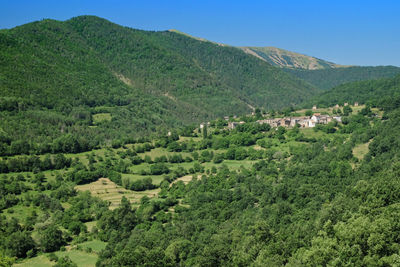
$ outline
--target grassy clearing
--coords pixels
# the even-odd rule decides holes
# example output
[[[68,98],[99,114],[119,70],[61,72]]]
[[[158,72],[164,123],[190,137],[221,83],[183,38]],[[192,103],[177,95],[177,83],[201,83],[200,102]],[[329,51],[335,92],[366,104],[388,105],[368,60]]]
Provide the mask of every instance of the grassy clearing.
[[[92,231],[93,227],[95,227],[97,223],[97,221],[89,221],[91,222],[86,222],[85,224],[87,228],[88,232],[91,232]]]
[[[319,113],[324,114],[335,115],[337,114],[333,114],[333,109],[338,109],[334,107],[329,107],[327,108],[317,108],[316,110],[312,110],[313,113]],[[356,106],[350,105],[353,111],[352,113],[355,114],[359,111],[366,107],[364,106],[366,105],[362,105]],[[296,111],[296,113],[301,114],[301,116],[305,116],[305,112],[312,109],[304,109]],[[341,105],[340,109],[344,109],[343,108]]]
[[[358,145],[353,148],[353,155],[360,160],[362,160],[367,153],[368,153],[369,149],[368,147],[370,142],[367,143]]]
[[[190,141],[198,142],[202,140],[202,137],[186,137],[180,136],[179,141],[179,142]]]
[[[58,252],[54,253],[59,257],[62,257],[67,256],[75,263],[80,267],[94,267],[99,256],[95,253],[89,253],[82,251],[76,250],[72,250],[70,251]]]
[[[100,123],[104,121],[111,121],[112,117],[110,113],[97,113],[99,114],[95,114],[91,117],[93,118],[93,123],[96,124]]]
[[[17,219],[21,222],[25,222],[24,221],[29,214],[31,214],[34,209],[37,213],[37,214],[41,213],[39,210],[39,209],[31,207],[31,206],[28,207],[20,205],[16,205],[3,211],[3,215],[5,215],[8,219],[13,217]]]
[[[332,111],[334,108],[332,107],[328,107],[330,108],[317,108],[316,110],[308,109],[304,109],[295,111],[296,114],[300,114],[300,116],[305,116],[305,113],[310,110],[314,113],[328,114],[332,115],[333,114]]]
[[[79,244],[79,246],[83,249],[89,248],[92,249],[93,252],[98,253],[106,247],[107,243],[99,240],[91,240],[93,241],[89,241]]]
[[[101,178],[96,181],[89,184],[81,185],[74,187],[79,191],[89,191],[93,196],[98,197],[103,200],[110,202],[110,209],[114,209],[119,206],[122,198],[124,196],[132,203],[139,203],[141,198],[146,195],[151,198],[156,196],[160,190],[156,189],[143,191],[137,192],[139,191],[134,191],[128,190],[116,184],[107,178]]]
[[[170,184],[170,187],[174,184],[180,181],[181,181],[185,184],[187,184],[191,181],[192,181],[194,175],[195,177],[195,174],[191,175],[188,175],[178,178]],[[201,178],[201,175],[197,175],[198,178]]]
[[[317,139],[322,137],[326,135],[326,134],[321,131],[314,131],[314,128],[300,128],[300,130],[304,135],[305,137],[310,138],[317,138]]]
[[[20,263],[15,264],[12,266],[25,267],[49,267],[54,265],[54,262],[51,262],[45,255],[41,255],[36,257],[28,259]]]
[[[211,162],[207,162],[203,164],[202,164],[206,169],[210,169],[214,166],[218,169],[220,166],[225,165],[230,169],[233,170],[237,170],[241,168],[242,166],[246,168],[248,168],[252,166],[257,161],[245,160],[237,161],[239,160],[224,160],[222,163],[218,164],[213,163]]]
[[[77,264],[78,267],[94,267],[98,258],[97,253],[88,253],[83,251],[73,250],[68,251],[61,251],[55,252],[56,256],[60,258],[61,257],[68,256],[73,262]],[[43,267],[52,266],[56,263],[51,261],[47,258],[47,254],[43,254],[38,256],[17,264],[14,264],[14,266],[23,267]]]
[[[146,156],[150,156],[152,159],[153,160],[157,157],[166,156],[168,159],[168,157],[176,154],[180,154],[182,157],[186,157],[191,155],[191,153],[185,152],[178,152],[180,153],[174,152],[170,152],[165,149],[166,148],[162,148],[158,147],[160,148],[155,148],[150,151],[144,153],[143,155]]]

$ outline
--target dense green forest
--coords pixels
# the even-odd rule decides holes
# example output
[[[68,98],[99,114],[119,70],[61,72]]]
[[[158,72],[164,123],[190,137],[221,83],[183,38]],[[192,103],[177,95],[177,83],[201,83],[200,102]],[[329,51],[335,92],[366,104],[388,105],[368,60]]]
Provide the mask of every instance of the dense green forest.
[[[371,105],[386,105],[390,104],[392,107],[400,94],[400,74],[392,78],[384,78],[375,80],[371,80],[347,83],[341,85],[331,89],[318,95],[308,102],[310,107],[313,104],[319,104],[325,106],[332,106],[338,104],[342,105],[346,102],[351,103],[358,102],[361,104],[369,103]]]
[[[192,38],[176,32],[149,32],[122,27],[97,17],[83,16],[64,21],[43,20],[0,32],[0,266],[241,266],[396,266],[400,264],[400,192],[399,177],[400,155],[400,76],[346,83],[317,95],[318,89],[283,71],[238,49]],[[311,116],[313,112],[341,118],[312,128],[272,126],[257,121],[268,118]],[[295,105],[308,107],[318,103],[318,111],[297,109]],[[332,107],[358,101],[360,106]],[[395,69],[383,68],[378,72],[387,74]]]
[[[126,143],[146,134],[165,132],[174,127],[200,122],[223,116],[249,113],[253,107],[278,108],[299,103],[311,95],[315,89],[303,82],[266,63],[252,57],[235,48],[219,46],[213,43],[200,41],[173,32],[147,32],[123,27],[94,16],[82,16],[63,22],[52,20],[38,21],[0,32],[0,155],[58,152],[79,152],[110,144],[115,140]]]
[[[400,68],[392,66],[379,66],[373,67],[355,66],[353,67],[332,68],[313,70],[308,70],[289,68],[282,68],[287,72],[305,81],[319,89],[323,90],[327,90],[340,85],[344,83],[367,80],[383,78],[390,78],[400,73]]]
[[[400,195],[397,191],[398,183],[400,112],[399,101],[382,102],[379,109],[365,106],[344,115],[341,123],[334,122],[313,128],[274,128],[255,122],[262,114],[237,119],[247,122],[231,130],[226,130],[227,120],[215,120],[201,130],[191,127],[181,128],[164,137],[82,153],[3,157],[0,161],[1,218],[0,231],[0,260],[6,264],[15,262],[17,266],[32,266],[39,261],[42,266],[84,266],[86,260],[97,266],[228,266],[314,266],[319,265],[392,266],[398,262],[400,230],[397,211]]]

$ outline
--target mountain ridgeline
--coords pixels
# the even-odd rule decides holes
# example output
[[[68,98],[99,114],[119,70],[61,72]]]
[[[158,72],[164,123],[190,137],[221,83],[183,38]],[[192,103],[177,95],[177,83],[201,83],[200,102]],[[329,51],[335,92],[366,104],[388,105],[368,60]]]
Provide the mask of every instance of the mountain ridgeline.
[[[240,47],[243,51],[282,69],[283,70],[307,82],[316,88],[323,90],[327,90],[339,85],[349,82],[392,77],[400,73],[400,68],[393,66],[346,66],[337,64],[313,57],[273,47]]]
[[[0,81],[1,137],[0,152],[5,154],[14,143],[20,153],[31,151],[42,153],[53,151],[74,152],[91,148],[118,138],[134,138],[144,133],[159,132],[176,126],[203,121],[220,116],[249,113],[254,107],[276,109],[302,102],[316,92],[312,86],[234,47],[225,47],[214,43],[201,41],[173,32],[150,32],[123,27],[94,16],[81,16],[63,22],[52,20],[38,21],[0,32]],[[69,142],[63,139],[67,134]]]
[[[255,56],[273,65],[285,68],[310,70],[325,69],[340,68],[345,66],[340,65],[320,59],[313,57],[297,53],[274,47],[241,47],[242,50],[247,53]]]

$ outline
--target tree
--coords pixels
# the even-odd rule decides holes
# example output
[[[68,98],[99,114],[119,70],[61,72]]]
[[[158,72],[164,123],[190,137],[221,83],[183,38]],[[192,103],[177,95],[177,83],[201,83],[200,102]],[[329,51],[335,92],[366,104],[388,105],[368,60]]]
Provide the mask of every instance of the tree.
[[[208,135],[207,128],[207,124],[204,124],[202,133],[203,135],[203,139],[207,139]]]
[[[11,267],[13,264],[15,260],[14,258],[8,257],[1,254],[0,255],[0,267]]]
[[[165,255],[173,262],[178,265],[185,260],[190,252],[191,244],[191,242],[187,240],[176,240],[172,242],[171,242],[169,246],[167,247],[165,251]]]
[[[160,175],[165,173],[165,174],[169,173],[169,169],[165,163],[156,163],[150,166],[150,173],[153,175]]]
[[[63,238],[61,230],[59,230],[57,226],[53,224],[51,224],[45,229],[39,232],[39,241],[41,249],[45,252],[50,252],[57,251],[61,246],[65,244],[65,242]]]
[[[52,267],[77,267],[77,264],[73,262],[72,261],[68,256],[66,256],[58,258],[57,263]]]
[[[343,115],[345,116],[349,116],[350,112],[351,114],[353,110],[352,110],[350,106],[346,105],[348,106],[344,106],[343,109]]]
[[[5,243],[6,249],[8,251],[9,255],[14,256],[19,258],[23,258],[26,257],[28,251],[35,248],[35,244],[29,232],[25,232],[17,231],[8,236]]]

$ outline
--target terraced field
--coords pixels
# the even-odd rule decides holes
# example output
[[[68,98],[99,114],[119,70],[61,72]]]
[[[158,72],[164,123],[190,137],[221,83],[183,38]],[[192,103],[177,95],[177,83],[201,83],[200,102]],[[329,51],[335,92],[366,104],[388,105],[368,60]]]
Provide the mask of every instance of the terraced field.
[[[128,190],[116,184],[107,178],[101,178],[96,181],[88,184],[75,186],[75,189],[79,191],[89,191],[93,196],[98,197],[109,202],[110,202],[110,209],[114,209],[118,207],[120,203],[123,196],[125,196],[130,202],[134,204],[138,204],[143,196],[155,197],[161,189],[156,189],[143,191],[137,192],[139,191],[134,191]]]

